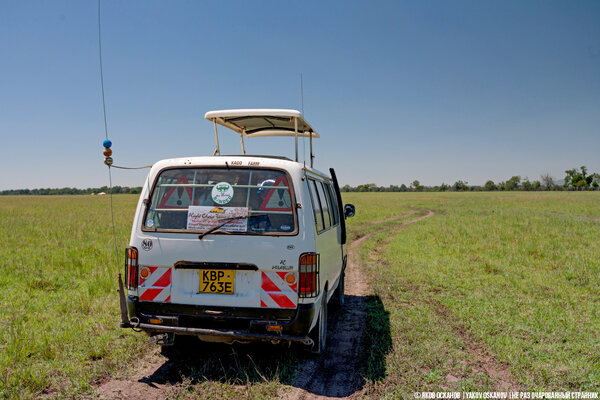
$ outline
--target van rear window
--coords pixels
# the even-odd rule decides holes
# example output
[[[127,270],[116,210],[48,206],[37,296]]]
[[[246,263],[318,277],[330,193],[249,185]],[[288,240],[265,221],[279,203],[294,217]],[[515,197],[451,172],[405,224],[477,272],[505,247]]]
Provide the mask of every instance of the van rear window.
[[[175,168],[162,171],[156,180],[152,192],[150,204],[146,211],[143,230],[158,231],[166,230],[170,231],[203,232],[220,227],[213,232],[261,234],[291,234],[296,232],[295,211],[289,177],[285,172],[270,169],[234,168]]]

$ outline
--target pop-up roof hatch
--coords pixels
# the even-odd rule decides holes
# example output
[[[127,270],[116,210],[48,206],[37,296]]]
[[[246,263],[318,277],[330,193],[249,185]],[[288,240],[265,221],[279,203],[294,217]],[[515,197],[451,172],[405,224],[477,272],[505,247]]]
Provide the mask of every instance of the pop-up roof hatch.
[[[205,114],[205,118],[214,122],[214,127],[216,144],[215,155],[220,155],[220,151],[217,130],[217,124],[224,126],[240,134],[242,150],[242,154],[246,155],[244,144],[244,137],[259,137],[290,136],[295,137],[295,160],[298,161],[298,137],[306,137],[310,138],[310,152],[311,168],[313,163],[312,142],[312,138],[319,138],[319,136],[307,122],[303,118],[301,113],[297,110],[277,109],[237,109],[233,110],[226,110],[210,111]]]

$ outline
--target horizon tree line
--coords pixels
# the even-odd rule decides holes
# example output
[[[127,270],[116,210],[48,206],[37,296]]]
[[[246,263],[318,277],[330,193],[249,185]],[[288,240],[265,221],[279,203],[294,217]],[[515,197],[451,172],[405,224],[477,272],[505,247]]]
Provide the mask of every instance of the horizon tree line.
[[[549,173],[542,174],[538,180],[530,181],[527,177],[523,179],[519,176],[513,176],[509,179],[496,183],[491,180],[486,181],[484,185],[468,185],[468,181],[460,180],[451,185],[443,183],[438,186],[423,186],[418,179],[407,185],[403,184],[399,185],[379,186],[374,183],[362,184],[354,187],[347,184],[339,189],[343,192],[408,192],[431,191],[530,191],[573,190],[600,190],[600,173],[588,173],[587,166],[582,167],[565,170],[564,184],[559,185]],[[61,188],[17,189],[0,191],[0,195],[64,195],[109,193],[109,187],[103,187],[82,189],[65,187]],[[112,194],[141,194],[142,187],[113,186]]]
[[[418,180],[414,180],[410,185],[400,184],[402,185],[378,186],[374,183],[363,184],[353,187],[349,185],[345,185],[339,189],[343,192],[408,192],[431,191],[523,191],[596,190],[600,189],[600,173],[589,173],[586,165],[579,168],[574,168],[565,171],[564,183],[560,185],[556,183],[554,178],[548,173],[542,174],[538,180],[531,181],[527,176],[523,179],[519,176],[513,176],[509,179],[496,183],[491,180],[486,181],[484,185],[473,185],[469,186],[467,181],[459,180],[451,185],[443,183],[438,186],[423,186]]]

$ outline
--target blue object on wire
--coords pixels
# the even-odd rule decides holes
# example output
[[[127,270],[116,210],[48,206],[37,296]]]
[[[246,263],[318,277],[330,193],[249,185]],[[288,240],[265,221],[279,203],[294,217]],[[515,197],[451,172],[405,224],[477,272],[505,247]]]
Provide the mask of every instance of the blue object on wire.
[[[112,142],[109,140],[107,139],[103,141],[103,146],[106,148],[110,148],[112,146]]]

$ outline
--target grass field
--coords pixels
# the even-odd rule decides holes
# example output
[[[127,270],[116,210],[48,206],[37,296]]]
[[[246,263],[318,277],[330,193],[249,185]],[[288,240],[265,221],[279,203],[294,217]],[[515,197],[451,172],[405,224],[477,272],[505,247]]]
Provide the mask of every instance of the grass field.
[[[109,212],[108,197],[75,196],[15,197],[0,197],[0,228],[3,244],[0,248],[1,269],[0,278],[0,394],[8,398],[29,398],[45,393],[67,396],[90,391],[90,382],[129,360],[141,351],[139,338],[129,332],[116,328],[118,303],[115,288],[117,270]],[[115,196],[118,246],[123,249],[128,236],[136,200],[136,196]],[[119,251],[119,271],[122,256]]]
[[[507,193],[437,194],[408,194],[397,200],[400,206],[407,205],[435,211],[435,215],[392,235],[393,229],[376,234],[363,248],[363,255],[372,272],[374,290],[380,296],[389,315],[392,346],[386,358],[386,378],[369,386],[373,397],[404,395],[417,391],[453,390],[488,391],[500,388],[499,381],[524,390],[600,390],[600,263],[598,259],[600,248],[600,196],[596,193]],[[347,196],[347,200],[365,201],[369,196]]]
[[[491,390],[507,384],[522,390],[600,390],[600,241],[600,193],[348,193],[343,200],[356,204],[357,216],[348,221],[350,239],[373,233],[362,245],[361,256],[368,267],[372,288],[383,304],[369,315],[370,351],[376,355],[365,373],[366,395],[373,398],[404,397],[421,390]],[[94,395],[93,382],[110,375],[123,373],[126,366],[149,348],[144,335],[118,328],[118,300],[115,290],[137,197],[122,194],[114,197],[118,262],[115,257],[107,196],[0,197],[1,238],[0,257],[0,398],[67,397]],[[269,369],[258,360],[242,360],[241,372],[203,378],[210,368],[198,372],[182,393],[183,398],[200,392],[233,398],[274,397],[293,376],[293,355],[281,354],[274,369]],[[402,224],[429,211],[435,214],[408,227]]]

